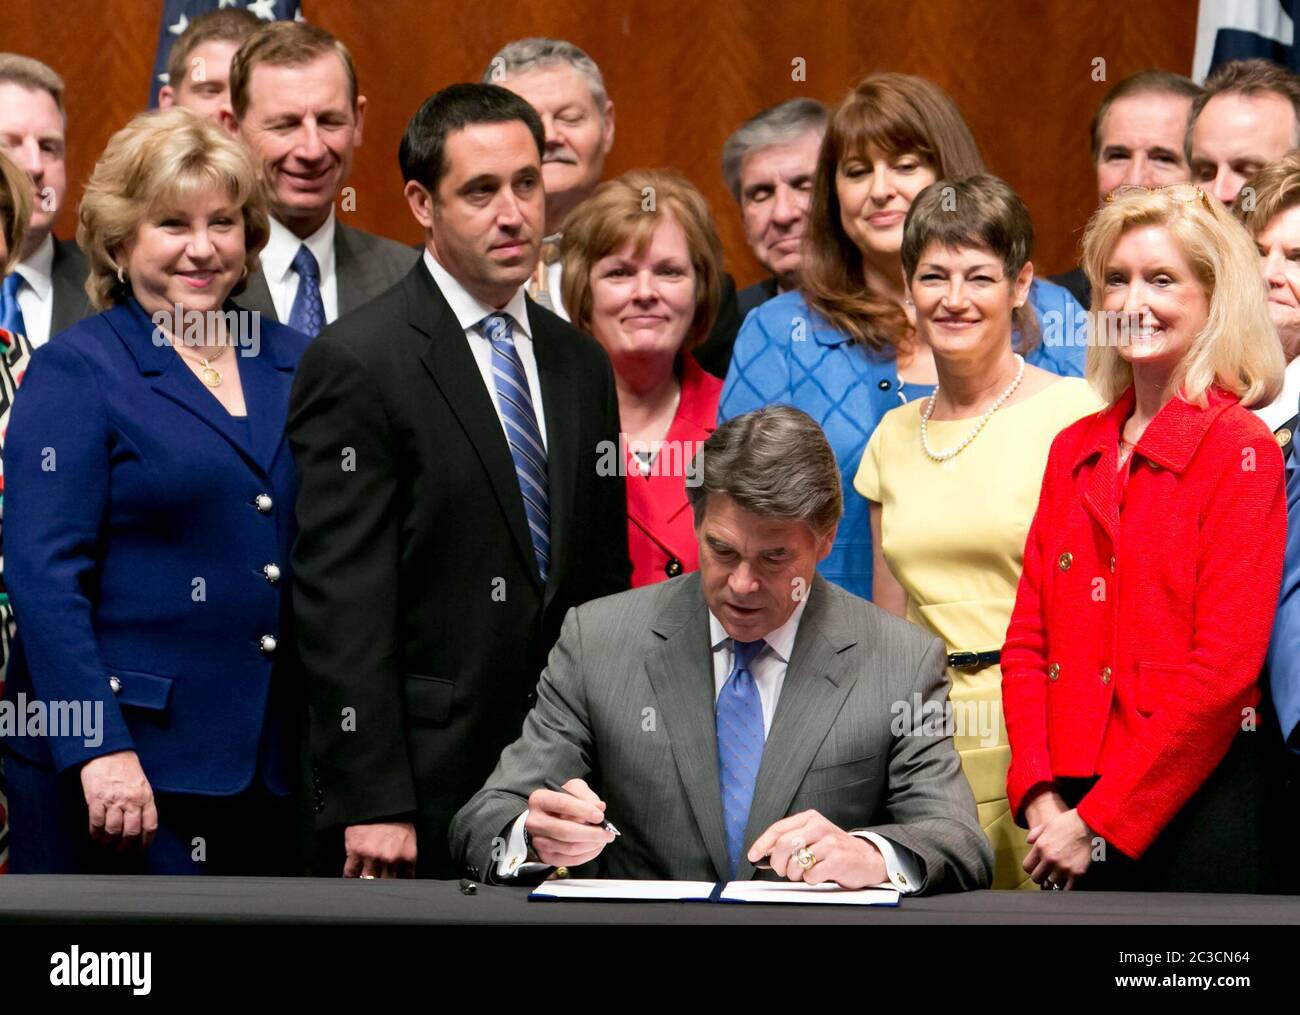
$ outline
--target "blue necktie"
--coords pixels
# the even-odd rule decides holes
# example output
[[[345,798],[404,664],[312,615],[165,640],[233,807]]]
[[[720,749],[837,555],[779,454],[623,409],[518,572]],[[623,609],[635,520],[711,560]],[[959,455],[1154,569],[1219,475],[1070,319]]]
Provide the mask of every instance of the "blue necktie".
[[[765,740],[763,713],[759,694],[750,669],[752,662],[766,644],[762,639],[752,642],[733,641],[734,661],[732,670],[718,697],[715,709],[725,837],[730,865],[729,878],[735,878],[744,845],[744,837]]]
[[[14,335],[27,336],[26,326],[18,299],[18,291],[24,283],[23,277],[16,272],[5,278],[0,286],[0,327]]]
[[[287,324],[291,327],[313,338],[317,336],[325,325],[325,314],[320,289],[320,272],[317,260],[306,245],[302,244],[295,255],[291,266],[300,278],[299,284]]]
[[[505,314],[493,314],[481,321],[482,332],[492,345],[491,363],[498,406],[503,421],[518,480],[541,581],[547,582],[550,552],[549,493],[546,453],[538,425],[528,382],[514,342],[511,317]]]

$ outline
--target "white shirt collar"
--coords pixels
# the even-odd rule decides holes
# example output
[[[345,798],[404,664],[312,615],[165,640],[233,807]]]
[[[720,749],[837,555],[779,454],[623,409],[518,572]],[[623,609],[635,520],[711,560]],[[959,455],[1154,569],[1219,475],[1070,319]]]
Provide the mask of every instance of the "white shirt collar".
[[[1296,415],[1300,407],[1300,355],[1287,364],[1284,374],[1284,382],[1282,391],[1273,403],[1253,410],[1271,429],[1276,430]]]
[[[807,603],[807,595],[796,606],[793,612],[784,624],[764,637],[768,647],[779,656],[784,663],[788,664],[793,648],[801,618]],[[716,651],[721,645],[732,638],[710,609],[709,616],[712,649]]]
[[[48,234],[32,256],[18,264],[15,270],[22,276],[29,286],[43,302],[52,295],[52,274],[54,251],[54,240],[52,234]]]
[[[531,339],[531,330],[527,315],[527,309],[525,297],[526,285],[522,285],[503,308],[492,307],[473,296],[443,267],[426,247],[423,256],[424,263],[464,331],[473,331],[484,318],[495,313],[507,313],[515,322],[513,330]]]
[[[285,282],[292,271],[292,262],[302,244],[306,245],[318,262],[322,284],[328,274],[332,276],[334,267],[335,215],[332,206],[328,216],[321,227],[305,239],[300,239],[285,226],[272,217],[270,221],[270,235],[267,243],[260,255],[260,261],[264,275],[269,285],[279,285]]]

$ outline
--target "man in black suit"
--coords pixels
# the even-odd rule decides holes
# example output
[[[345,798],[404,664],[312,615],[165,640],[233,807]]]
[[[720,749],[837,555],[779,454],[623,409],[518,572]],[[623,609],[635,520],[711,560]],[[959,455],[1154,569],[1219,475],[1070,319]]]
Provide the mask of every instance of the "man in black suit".
[[[43,63],[18,54],[0,53],[0,146],[30,175],[35,189],[33,211],[23,245],[22,258],[9,282],[21,313],[23,332],[34,348],[45,343],[50,337],[93,313],[84,288],[88,270],[86,259],[74,242],[59,240],[51,233],[67,192],[66,151],[66,119],[62,101],[64,86],[61,77]]]
[[[618,455],[619,420],[611,367],[599,345],[529,299],[523,289],[535,266],[543,233],[542,126],[533,108],[496,84],[463,84],[436,93],[412,116],[399,150],[406,197],[426,239],[421,262],[385,294],[326,329],[298,365],[287,429],[301,478],[298,511],[301,533],[294,551],[296,617],[311,699],[311,738],[318,828],[344,828],[345,876],[454,876],[446,835],[451,818],[482,784],[536,700],[536,682],[568,608],[629,586],[624,479],[600,463]]]
[[[761,303],[795,287],[801,259],[801,240],[807,215],[819,151],[828,116],[825,105],[811,98],[787,100],[750,118],[727,139],[722,151],[723,178],[740,208],[747,244],[770,276],[738,292],[733,303],[735,326],[715,330],[706,341],[693,352],[697,360],[708,372],[725,379],[736,335],[746,315]]]
[[[238,302],[314,337],[324,325],[379,295],[401,279],[418,259],[418,250],[337,222],[334,204],[343,191],[364,126],[366,98],[360,94],[349,50],[329,33],[305,22],[270,22],[246,39],[232,59],[230,71],[231,108],[220,112],[223,123],[246,142],[263,167],[272,195],[271,234],[260,256],[261,268],[252,274]],[[356,207],[353,199],[344,194],[343,211]]]

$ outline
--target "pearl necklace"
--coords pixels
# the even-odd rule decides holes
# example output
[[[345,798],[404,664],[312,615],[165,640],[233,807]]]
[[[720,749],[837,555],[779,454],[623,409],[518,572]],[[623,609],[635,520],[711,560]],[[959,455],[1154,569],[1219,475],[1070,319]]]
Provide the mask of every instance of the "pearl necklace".
[[[937,452],[932,449],[928,440],[928,422],[934,410],[938,393],[938,387],[929,398],[920,420],[920,435],[922,447],[925,453],[931,460],[941,463],[952,459],[973,441],[986,425],[992,416],[1015,391],[1023,378],[1025,362],[1021,354],[1015,354],[1015,358],[1018,362],[1018,371],[1010,385],[1002,392],[969,433],[956,447],[943,451]]]

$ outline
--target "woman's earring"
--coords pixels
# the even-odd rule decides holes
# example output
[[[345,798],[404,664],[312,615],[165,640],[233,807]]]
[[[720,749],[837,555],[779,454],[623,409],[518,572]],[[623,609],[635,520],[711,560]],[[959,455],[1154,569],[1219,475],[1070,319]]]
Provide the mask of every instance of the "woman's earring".
[[[125,277],[124,268],[120,265],[118,265],[117,270],[117,277],[120,284],[125,284]]]

